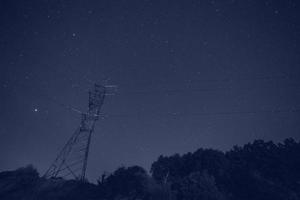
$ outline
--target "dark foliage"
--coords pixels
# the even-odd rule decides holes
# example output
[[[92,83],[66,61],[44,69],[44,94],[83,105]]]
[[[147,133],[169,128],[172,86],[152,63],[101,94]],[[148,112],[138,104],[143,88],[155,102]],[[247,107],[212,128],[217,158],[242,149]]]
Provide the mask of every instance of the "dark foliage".
[[[178,200],[278,200],[300,200],[300,143],[288,138],[282,143],[278,144],[257,140],[242,147],[235,146],[233,149],[225,153],[220,151],[208,149],[199,149],[193,153],[189,153],[182,155],[177,154],[169,157],[161,156],[151,165],[151,176],[142,168],[138,166],[128,167],[121,167],[109,175],[103,174],[99,179],[97,185],[86,182],[58,179],[42,179],[32,165],[12,171],[0,172],[0,200],[27,200],[31,199],[54,200],[97,200],[136,200],[140,199],[147,200],[161,200],[165,199]]]
[[[171,185],[172,192],[176,194],[177,199],[207,199],[258,200],[272,200],[299,199],[300,195],[300,143],[288,138],[281,144],[275,144],[272,142],[265,142],[261,140],[257,140],[242,147],[235,146],[231,151],[225,153],[213,150],[208,150],[200,149],[193,153],[189,153],[182,156],[176,155],[168,157],[161,156],[157,161],[153,163],[151,170],[153,178],[160,183],[169,182]],[[207,195],[207,191],[211,191],[211,195]]]
[[[147,184],[149,178],[146,171],[142,168],[138,166],[128,167],[129,168],[122,167],[118,169],[112,174],[107,177],[103,175],[101,178],[101,181],[98,181],[99,190],[102,197],[107,199],[124,198],[128,197],[131,199],[145,199],[147,195]]]

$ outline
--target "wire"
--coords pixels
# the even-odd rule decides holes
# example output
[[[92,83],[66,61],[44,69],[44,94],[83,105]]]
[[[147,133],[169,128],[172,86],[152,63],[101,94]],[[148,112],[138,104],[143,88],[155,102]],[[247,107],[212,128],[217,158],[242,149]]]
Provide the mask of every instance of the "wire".
[[[228,90],[241,90],[264,89],[273,89],[271,88],[277,89],[281,87],[275,86],[254,88],[256,87],[238,88],[233,87],[211,88],[197,88],[175,89],[148,90],[133,90],[125,91],[118,94],[155,94],[159,93],[170,94],[184,93],[197,92],[223,91]],[[158,116],[174,116],[172,117],[179,116],[198,116],[219,115],[250,114],[265,113],[269,113],[298,112],[298,110],[291,109],[289,110],[282,110],[246,111],[225,112],[207,113],[163,113],[165,114],[159,113],[153,115]],[[197,81],[210,82],[215,82],[219,81],[224,82],[243,81],[256,80],[280,80],[278,79],[292,80],[292,76],[283,75],[278,76],[265,76],[257,77],[241,78],[219,79],[213,79],[199,80]],[[58,101],[57,99],[53,98],[41,91],[36,91],[38,92],[34,92],[35,95],[42,96],[55,104],[64,108],[70,111],[82,114],[83,112],[78,109],[74,107]],[[105,117],[120,117],[124,116],[129,117],[135,117],[140,115],[113,114],[107,115],[99,115]],[[84,89],[84,91],[88,91],[87,89],[82,87],[80,84],[75,85],[80,89]],[[289,85],[289,87],[298,88],[300,85]],[[91,84],[91,80],[87,80],[85,77],[85,81]],[[288,88],[285,86],[281,88]],[[152,114],[148,114],[149,117]],[[37,79],[39,77],[34,77]]]
[[[212,88],[196,88],[176,89],[169,89],[149,90],[130,90],[122,92],[122,91],[116,94],[117,95],[124,94],[156,94],[161,93],[170,95],[173,94],[184,93],[188,93],[192,92],[194,93],[201,92],[205,92],[224,91],[240,91],[245,90],[264,89],[268,89],[266,90],[273,89],[277,89],[296,88],[296,89],[300,88],[300,85],[290,85],[287,87],[288,86],[283,87],[277,86],[261,87],[263,86],[257,87],[239,87],[241,88],[236,87],[232,87]]]
[[[264,114],[270,114],[289,113],[296,113],[300,112],[300,108],[293,108],[291,109],[280,109],[251,111],[238,111],[218,112],[205,112],[185,113],[181,112],[165,113],[157,113],[147,114],[147,117],[156,117],[154,116],[163,117],[175,117],[173,118],[180,117],[184,117],[203,116],[220,116],[225,115],[223,116],[230,115],[245,115]],[[136,114],[109,114],[105,115],[104,114],[105,118],[139,118],[143,116],[140,112]]]
[[[68,110],[71,111],[81,114],[84,113],[78,109],[74,107],[63,103],[58,101],[57,99],[49,96],[44,93],[40,92],[40,95],[38,96],[43,97],[49,101]],[[34,94],[38,95],[37,93]]]

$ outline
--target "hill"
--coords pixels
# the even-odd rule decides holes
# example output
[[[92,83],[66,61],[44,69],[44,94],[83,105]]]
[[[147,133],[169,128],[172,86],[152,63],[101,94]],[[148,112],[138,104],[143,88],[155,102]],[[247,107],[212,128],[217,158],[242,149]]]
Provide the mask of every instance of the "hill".
[[[192,153],[187,153],[183,155],[176,154],[172,156],[161,156],[152,164],[150,174],[146,172],[143,168],[138,166],[126,167],[121,167],[109,175],[104,174],[99,177],[97,184],[72,180],[56,179],[46,179],[40,176],[37,171],[33,166],[29,166],[12,171],[8,171],[0,172],[0,200],[30,200],[34,199],[39,200],[105,200],[136,200],[140,199],[147,200],[153,199],[158,200],[162,199],[183,200],[266,200],[300,200],[300,143],[292,139],[287,139],[282,143],[275,144],[272,142],[266,142],[261,140],[257,140],[241,147],[235,146],[230,151],[226,152],[210,149],[199,149]]]

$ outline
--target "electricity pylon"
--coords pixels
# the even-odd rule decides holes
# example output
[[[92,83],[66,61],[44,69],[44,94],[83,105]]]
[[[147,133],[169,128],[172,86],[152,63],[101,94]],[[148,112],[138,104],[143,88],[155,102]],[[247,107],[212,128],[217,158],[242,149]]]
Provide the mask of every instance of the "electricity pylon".
[[[86,170],[90,144],[91,140],[91,136],[94,130],[95,122],[99,119],[101,106],[103,105],[104,99],[106,92],[106,87],[99,85],[95,84],[94,90],[89,92],[89,98],[88,111],[85,113],[81,113],[81,123],[79,127],[71,137],[60,152],[57,157],[46,172],[44,176],[46,178],[54,178],[58,177],[65,178],[73,178],[84,181],[85,177]]]

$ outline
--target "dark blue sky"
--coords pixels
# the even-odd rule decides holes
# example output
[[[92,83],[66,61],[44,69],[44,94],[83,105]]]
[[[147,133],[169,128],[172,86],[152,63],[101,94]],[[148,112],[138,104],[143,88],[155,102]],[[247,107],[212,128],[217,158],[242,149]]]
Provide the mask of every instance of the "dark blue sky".
[[[134,1],[106,0],[0,0],[0,170],[12,169],[32,163],[43,173],[55,157],[59,150],[79,125],[80,116],[68,110],[58,102],[83,110],[87,109],[87,91],[93,82],[117,85],[118,89],[115,96],[107,96],[102,111],[108,116],[97,123],[91,146],[87,175],[93,181],[104,171],[111,171],[120,166],[138,164],[148,169],[151,163],[161,154],[167,155],[192,151],[202,147],[208,147],[225,150],[236,144],[241,145],[256,139],[262,139],[278,141],[288,137],[299,139],[300,121],[300,67],[300,7],[298,0],[155,0],[138,0]]]

